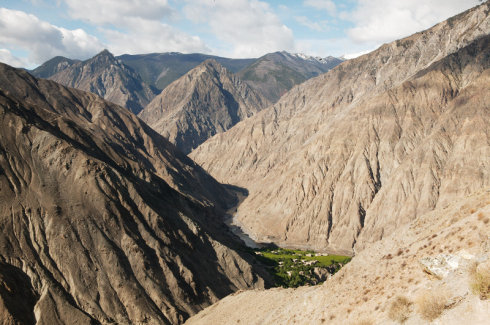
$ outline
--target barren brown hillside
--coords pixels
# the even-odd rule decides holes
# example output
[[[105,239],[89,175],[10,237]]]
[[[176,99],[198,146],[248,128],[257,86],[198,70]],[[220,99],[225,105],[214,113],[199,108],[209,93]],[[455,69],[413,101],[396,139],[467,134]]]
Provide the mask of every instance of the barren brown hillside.
[[[281,245],[351,252],[390,234],[397,228],[434,209],[490,184],[489,73],[488,35],[490,31],[489,4],[485,3],[422,32],[382,46],[374,52],[343,63],[327,73],[294,88],[277,103],[226,132],[211,138],[189,155],[220,181],[246,188],[250,194],[239,207],[235,219],[251,236],[263,241],[272,241]]]

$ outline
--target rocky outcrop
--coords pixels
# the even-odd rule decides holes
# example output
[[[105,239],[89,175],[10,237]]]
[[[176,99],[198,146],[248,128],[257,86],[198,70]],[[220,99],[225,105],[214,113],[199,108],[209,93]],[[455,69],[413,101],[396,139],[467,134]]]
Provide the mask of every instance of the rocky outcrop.
[[[251,116],[267,106],[269,102],[259,95],[237,77],[213,60],[207,60],[170,85],[159,95],[139,114],[140,118],[184,152],[188,153],[209,138],[218,133],[224,132],[240,121]]]
[[[118,60],[109,51],[105,50],[88,60],[73,64],[48,78],[67,86],[97,94],[107,100],[127,108],[135,114],[139,113],[153,98],[156,94],[156,90],[143,82],[138,74]]]
[[[278,101],[280,97],[288,91],[294,86],[326,72],[330,70],[342,62],[342,60],[331,56],[325,58],[313,57],[300,54],[293,54],[283,51],[266,54],[257,60],[250,65],[238,72],[238,76],[244,81],[270,101],[274,103]]]
[[[222,222],[221,211],[234,202],[234,197],[197,165],[126,109],[105,101],[96,95],[65,87],[52,81],[35,79],[26,72],[1,64],[0,69],[0,225],[0,318],[10,324],[58,324],[116,323],[121,324],[177,324],[211,303],[239,289],[264,287],[264,281],[251,261],[251,255],[240,250]]]
[[[379,240],[415,218],[437,207],[442,207],[465,194],[490,184],[489,96],[489,4],[485,3],[422,32],[383,46],[371,53],[345,62],[322,76],[310,80],[292,89],[279,102],[199,146],[189,155],[220,181],[246,188],[250,193],[237,210],[235,220],[254,238],[283,245],[347,251],[360,250],[369,242]]]
[[[490,231],[490,187],[454,201],[445,208],[437,208],[429,213],[418,217],[409,224],[400,227],[397,232],[371,244],[322,285],[290,289],[248,290],[227,297],[189,319],[187,325],[215,324],[366,324],[427,324],[432,323],[425,317],[428,311],[435,319],[433,324],[488,324],[490,300],[479,295],[472,287],[473,272],[485,274],[488,282],[490,254],[485,243]],[[418,262],[423,259],[430,260],[441,254],[458,259],[459,263],[447,268],[444,276],[439,279],[425,272]],[[399,318],[392,306],[399,299],[407,303],[406,314]],[[432,306],[439,306],[439,310],[431,310]]]

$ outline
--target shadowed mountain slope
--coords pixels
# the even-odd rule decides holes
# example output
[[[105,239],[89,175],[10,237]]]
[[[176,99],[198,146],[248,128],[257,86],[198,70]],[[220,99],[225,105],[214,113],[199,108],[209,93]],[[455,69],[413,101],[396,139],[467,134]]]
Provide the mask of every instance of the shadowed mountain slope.
[[[126,109],[105,101],[96,95],[64,87],[52,81],[36,79],[26,72],[0,64],[0,228],[0,319],[29,324],[34,318],[38,324],[110,323],[127,324],[178,324],[207,305],[239,289],[264,286],[264,281],[251,264],[249,255],[240,252],[221,220],[221,211],[234,203],[235,198],[197,165]]]
[[[381,47],[372,53],[347,61],[325,74],[295,87],[278,102],[222,134],[218,134],[197,148],[189,155],[220,181],[247,188],[250,194],[239,207],[235,219],[252,237],[284,245],[351,252],[388,235],[400,226],[431,210],[490,183],[489,140],[489,61],[488,36],[490,29],[489,4],[485,3],[424,31]]]
[[[139,115],[141,119],[187,154],[207,139],[216,134],[227,130],[240,121],[251,116],[267,106],[269,102],[237,77],[214,60],[207,60],[171,84],[158,95]]]

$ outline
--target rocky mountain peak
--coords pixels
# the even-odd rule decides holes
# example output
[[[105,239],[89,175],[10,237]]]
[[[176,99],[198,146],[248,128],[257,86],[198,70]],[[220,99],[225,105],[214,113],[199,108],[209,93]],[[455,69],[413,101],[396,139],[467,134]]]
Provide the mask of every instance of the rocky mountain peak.
[[[210,137],[228,129],[240,121],[251,116],[267,106],[269,102],[250,87],[214,60],[206,60],[163,90],[139,115],[143,120],[173,143],[186,154]]]
[[[215,59],[206,59],[201,65],[209,69],[211,69],[215,71],[220,71],[224,70],[224,67],[218,63]]]
[[[128,67],[121,63],[116,59],[112,53],[105,49],[93,57],[89,59],[84,62],[86,67],[92,69],[93,72],[96,73],[102,69],[114,69],[116,66],[118,70],[121,70],[128,74],[136,76],[136,74]]]
[[[205,78],[199,75],[206,74],[216,80],[214,81],[220,82],[221,79],[226,78],[232,78],[233,74],[221,65],[214,59],[207,59],[196,67],[188,72],[188,78],[191,77],[191,80],[198,78]]]
[[[140,76],[130,68],[117,59],[108,50],[104,50],[88,60],[74,64],[63,70],[51,76],[49,79],[56,81],[64,85],[87,91],[92,92],[108,100],[125,107],[135,113],[139,112],[153,99],[156,91],[142,81]]]
[[[104,50],[97,54],[88,61],[90,61],[94,62],[101,61],[112,62],[117,61],[113,54],[106,49],[104,49]]]

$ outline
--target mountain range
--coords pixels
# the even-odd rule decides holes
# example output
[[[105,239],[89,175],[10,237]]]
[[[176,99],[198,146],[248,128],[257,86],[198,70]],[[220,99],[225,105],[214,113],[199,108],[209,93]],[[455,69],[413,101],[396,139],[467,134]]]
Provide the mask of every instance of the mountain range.
[[[276,101],[280,95],[293,86],[319,74],[327,71],[342,61],[333,57],[317,58],[299,54],[292,54],[285,52],[272,53],[257,59],[233,59],[213,56],[204,54],[158,53],[135,55],[123,55],[115,57],[106,50],[86,61],[73,60],[62,57],[55,57],[29,72],[37,77],[51,79],[68,86],[96,93],[107,99],[138,113],[143,108],[159,93],[169,85],[205,61],[213,59],[232,73],[237,73],[239,77],[270,101]],[[107,89],[114,89],[112,93],[108,93]],[[114,76],[114,81],[106,76]]]
[[[161,91],[174,81],[178,79],[197,66],[207,60],[214,60],[232,72],[235,73],[248,66],[253,63],[256,59],[234,59],[215,56],[197,53],[193,54],[186,54],[174,52],[168,53],[156,53],[136,55],[129,55],[127,54],[116,57],[126,65],[134,69],[141,76],[143,81],[153,86]]]
[[[170,53],[115,57],[106,50],[85,61],[56,57],[31,72],[0,64],[0,319],[6,324],[334,324],[488,324],[490,303],[490,28],[490,2],[486,2],[425,30],[382,46],[372,52],[348,61],[278,52],[256,59],[233,60],[197,54]],[[238,229],[256,244],[317,251],[323,260],[333,253],[352,256],[352,260],[320,285],[269,289],[276,280],[271,275],[280,263],[266,263],[262,252],[252,250],[231,231]]]
[[[278,99],[280,95],[294,86],[339,64],[341,60],[330,57],[324,59],[283,52],[273,53],[258,59],[230,59],[200,54],[169,53],[138,55],[123,55],[115,58],[109,51],[105,50],[85,62],[56,56],[30,72],[35,76],[49,79],[70,87],[92,92],[137,114],[152,127],[187,154],[213,135],[227,130],[235,124],[259,111]]]

